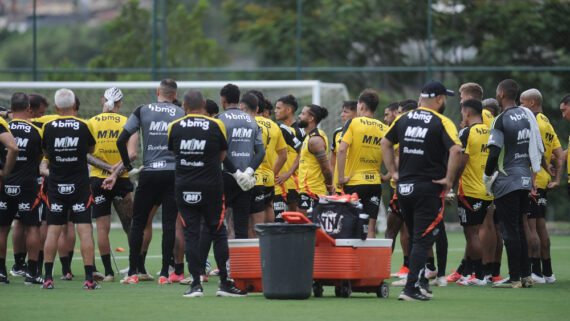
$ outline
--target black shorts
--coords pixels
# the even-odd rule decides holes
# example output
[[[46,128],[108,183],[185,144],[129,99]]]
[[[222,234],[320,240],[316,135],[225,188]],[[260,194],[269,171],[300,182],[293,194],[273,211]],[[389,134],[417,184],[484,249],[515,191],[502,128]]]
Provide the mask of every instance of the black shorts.
[[[96,219],[97,217],[108,216],[111,214],[111,205],[113,200],[120,200],[133,191],[133,185],[129,178],[124,177],[118,178],[112,190],[101,189],[101,185],[104,180],[103,178],[91,177],[90,180],[93,197],[92,218]]]
[[[379,208],[381,200],[382,188],[380,184],[367,184],[363,185],[356,185],[344,186],[344,193],[349,194],[357,193],[361,203],[363,204],[363,212],[369,215],[369,218],[376,220],[378,215]]]
[[[266,187],[262,185],[258,185],[253,187],[250,191],[250,198],[251,196],[250,203],[251,201],[250,208],[250,213],[256,213],[264,211],[266,205],[271,203],[273,201],[274,193],[274,187]]]
[[[91,207],[93,200],[90,185],[88,182],[76,184],[52,184],[48,189],[46,201],[48,210],[47,217],[47,225],[64,225],[71,221],[76,224],[91,223]]]
[[[402,220],[404,219],[401,213],[398,199],[396,191],[394,191],[393,194],[393,196],[389,203],[389,206],[387,211],[389,216],[391,214],[392,214],[396,216]]]
[[[13,219],[17,218],[25,226],[41,226],[41,218],[39,210],[39,206],[41,203],[41,197],[37,186],[28,184],[24,185],[3,185],[0,189],[0,226],[11,226]]]
[[[458,213],[459,221],[461,226],[468,226],[481,225],[483,222],[488,210],[491,205],[491,201],[483,200],[466,196],[458,196]]]
[[[318,201],[318,198],[312,198],[312,197],[308,195],[310,194],[302,193],[299,196],[299,202],[298,206],[300,209],[307,210],[313,207],[316,201]]]
[[[189,224],[197,224],[199,225],[203,218],[208,227],[211,228],[215,225],[219,228],[223,224],[224,216],[224,206],[222,190],[206,190],[198,188],[182,187],[176,187],[175,195],[177,207],[184,227],[188,227]]]
[[[547,194],[546,190],[542,189],[538,189],[537,192],[540,195],[536,196],[529,194],[529,210],[527,216],[529,219],[545,218],[546,209],[547,203]]]

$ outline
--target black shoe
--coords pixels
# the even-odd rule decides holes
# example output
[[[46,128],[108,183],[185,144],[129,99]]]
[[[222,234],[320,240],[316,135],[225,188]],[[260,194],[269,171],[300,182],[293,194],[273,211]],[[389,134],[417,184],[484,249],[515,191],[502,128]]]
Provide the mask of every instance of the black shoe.
[[[9,281],[6,275],[0,273],[0,284],[9,284]]]
[[[233,297],[240,297],[247,296],[247,292],[238,289],[232,281],[224,281],[220,282],[219,287],[216,293],[216,296]]]
[[[430,300],[430,298],[421,293],[419,289],[410,290],[404,289],[401,293],[398,298],[398,300],[405,301],[426,301]]]
[[[27,267],[24,263],[23,265],[13,265],[11,269],[10,274],[13,276],[25,277],[26,275],[26,271]]]
[[[24,283],[25,285],[38,284],[43,284],[43,278],[39,276],[31,276],[30,274],[26,274],[26,278]]]
[[[433,299],[433,292],[429,289],[429,285],[427,284],[421,284],[419,288],[420,292],[425,296],[431,299],[432,297]]]
[[[183,295],[183,297],[203,297],[203,289],[200,283],[199,283],[195,285],[191,285],[188,291],[186,291]]]

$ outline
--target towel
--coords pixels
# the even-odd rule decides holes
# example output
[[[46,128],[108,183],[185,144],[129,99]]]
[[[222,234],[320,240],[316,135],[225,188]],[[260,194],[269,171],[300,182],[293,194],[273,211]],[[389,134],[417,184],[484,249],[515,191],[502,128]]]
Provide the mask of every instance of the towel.
[[[520,106],[526,114],[530,125],[529,155],[533,172],[536,173],[540,172],[541,168],[541,163],[542,157],[545,151],[537,121],[532,111],[526,107]]]

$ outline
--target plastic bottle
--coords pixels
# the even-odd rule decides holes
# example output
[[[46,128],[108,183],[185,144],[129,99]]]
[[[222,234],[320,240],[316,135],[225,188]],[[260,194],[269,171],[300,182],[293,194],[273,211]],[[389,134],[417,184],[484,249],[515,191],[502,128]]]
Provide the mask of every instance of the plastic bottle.
[[[369,215],[364,213],[360,213],[362,214],[359,214],[359,224],[361,227],[361,238],[362,240],[366,240],[368,232],[369,219]]]

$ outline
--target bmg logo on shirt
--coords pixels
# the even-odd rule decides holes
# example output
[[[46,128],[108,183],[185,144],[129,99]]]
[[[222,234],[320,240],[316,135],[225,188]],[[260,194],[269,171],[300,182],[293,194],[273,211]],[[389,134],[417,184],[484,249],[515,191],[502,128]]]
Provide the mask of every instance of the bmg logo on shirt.
[[[202,192],[195,192],[192,191],[188,192],[183,192],[183,199],[186,203],[191,204],[196,204],[200,202],[202,198]]]
[[[54,121],[51,123],[53,127],[60,128],[71,128],[75,130],[78,130],[80,126],[80,123],[77,121],[73,119],[66,119],[65,121],[61,120],[58,120]]]

